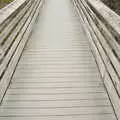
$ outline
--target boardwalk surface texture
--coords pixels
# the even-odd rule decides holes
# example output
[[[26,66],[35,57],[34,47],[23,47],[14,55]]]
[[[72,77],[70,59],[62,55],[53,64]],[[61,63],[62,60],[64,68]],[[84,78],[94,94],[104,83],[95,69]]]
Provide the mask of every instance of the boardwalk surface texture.
[[[41,11],[29,40],[25,48],[16,70],[9,88],[5,96],[2,104],[0,110],[0,120],[62,120],[116,120],[112,107],[106,92],[90,49],[88,43],[88,39],[81,24],[80,20],[75,11],[72,1],[68,0],[46,0],[41,10]]]

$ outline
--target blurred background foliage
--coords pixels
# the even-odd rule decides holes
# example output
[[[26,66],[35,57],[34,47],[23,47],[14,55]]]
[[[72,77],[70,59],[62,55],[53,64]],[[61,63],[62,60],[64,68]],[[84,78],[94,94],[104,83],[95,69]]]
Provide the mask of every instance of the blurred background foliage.
[[[8,4],[12,1],[14,0],[0,0],[0,8],[1,8]]]
[[[0,3],[8,3],[14,0],[0,0]]]

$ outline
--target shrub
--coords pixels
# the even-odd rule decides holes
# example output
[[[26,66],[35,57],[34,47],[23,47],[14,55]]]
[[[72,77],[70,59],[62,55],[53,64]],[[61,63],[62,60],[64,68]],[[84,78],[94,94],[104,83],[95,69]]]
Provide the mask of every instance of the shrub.
[[[0,0],[0,3],[9,3],[14,0]]]

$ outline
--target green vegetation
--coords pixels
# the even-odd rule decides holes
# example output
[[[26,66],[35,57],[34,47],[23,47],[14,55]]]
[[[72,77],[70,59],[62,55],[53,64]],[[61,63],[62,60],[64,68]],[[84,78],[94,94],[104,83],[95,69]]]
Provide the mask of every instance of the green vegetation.
[[[9,3],[14,0],[0,0],[0,3]]]
[[[120,15],[120,0],[100,0],[102,1],[113,10]]]
[[[14,0],[0,0],[0,8],[1,8],[7,5],[8,4]]]

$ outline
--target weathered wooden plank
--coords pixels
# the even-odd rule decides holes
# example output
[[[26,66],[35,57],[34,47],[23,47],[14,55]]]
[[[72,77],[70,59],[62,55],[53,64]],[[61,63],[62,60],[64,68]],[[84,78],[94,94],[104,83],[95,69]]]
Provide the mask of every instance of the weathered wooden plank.
[[[60,117],[56,116],[48,116],[44,117],[46,116],[40,117],[32,117],[33,116],[29,117],[10,117],[11,116],[7,117],[0,117],[0,119],[5,120],[10,120],[8,119],[17,120],[15,119],[19,120],[23,120],[25,118],[26,119],[33,120],[33,119],[34,118],[34,120],[41,120],[41,119],[44,120],[57,120],[55,119],[60,120],[91,120],[89,119],[94,120],[116,120],[116,118],[111,114],[103,114],[105,115],[101,114],[97,115],[99,114],[95,115],[81,115],[83,116],[79,115],[74,115],[73,117],[73,115],[59,116]]]
[[[111,29],[109,30],[114,31],[114,34],[120,35],[120,16],[118,15],[103,3],[99,0],[86,0],[89,4],[90,5],[93,7],[94,7],[94,8],[104,19],[109,26],[111,26]]]
[[[119,91],[120,88],[119,83],[120,85],[119,81],[120,82],[116,72],[115,71],[109,59],[112,58],[112,59],[115,58],[114,55],[113,55],[109,57],[107,57],[111,54],[110,53],[112,53],[112,50],[111,49],[108,45],[103,36],[102,36],[97,28],[97,26],[96,28],[94,23],[91,27],[93,27],[93,31],[97,33],[96,34],[98,37],[98,39],[101,44],[101,45],[98,46],[102,46],[102,49],[98,50],[100,51],[100,55],[101,54],[106,67],[107,67],[107,69],[111,76],[114,84],[116,87],[116,88],[118,91],[119,93],[120,89]],[[96,45],[98,43],[96,40]],[[107,52],[109,51],[111,51],[111,52]],[[97,48],[99,49],[99,47]],[[104,52],[106,51],[106,53]],[[107,53],[109,54],[105,54]],[[90,22],[90,19],[89,20]],[[91,22],[92,24],[92,21]]]
[[[5,70],[6,69],[9,62],[11,58],[14,53],[15,50],[19,43],[19,42],[21,39],[22,38],[22,34],[20,34],[17,36],[15,35],[17,34],[22,30],[20,28],[24,27],[24,25],[26,21],[29,17],[29,15],[30,15],[32,10],[34,7],[35,2],[32,7],[31,6],[30,10],[28,6],[30,5],[26,6],[26,10],[29,10],[23,18],[19,23],[17,29],[18,30],[14,29],[16,30],[15,34],[14,32],[10,35],[12,36],[7,39],[10,41],[7,42],[7,46],[6,47],[5,45],[6,49],[1,56],[1,57],[4,56],[5,52],[9,49],[8,53],[7,54],[3,60],[0,66],[0,75],[2,75],[2,74]],[[14,38],[15,39],[15,40],[13,43]],[[21,35],[21,37],[19,37],[20,35]],[[10,48],[8,47],[11,46]],[[12,37],[13,37],[12,39],[11,37]]]
[[[94,22],[99,29],[102,34],[106,40],[110,45],[112,49],[113,49],[117,56],[118,57],[120,58],[120,45],[116,39],[114,35],[114,34],[111,33],[108,27],[108,25],[106,25],[107,20],[106,22],[97,15],[97,17],[96,17],[94,12],[89,8],[91,7],[89,7],[85,4],[84,4],[86,8],[86,9],[89,13],[94,21]],[[97,14],[102,14],[100,13],[99,13]]]
[[[83,24],[84,26],[89,39],[90,45],[93,52],[93,54],[97,62],[100,69],[101,74],[104,78],[105,67],[102,60],[99,52],[94,41],[94,40],[96,37],[90,27],[89,24],[88,20],[87,20],[85,15],[82,9],[79,9],[83,7],[81,6],[78,5],[80,5],[82,4],[78,3],[77,2],[78,6],[78,11],[79,16],[83,19]]]
[[[54,101],[58,100],[58,101],[62,100],[64,101],[68,100],[68,101],[77,99],[80,100],[97,100],[95,101],[103,99],[101,100],[107,100],[108,98],[107,94],[103,93],[90,93],[92,94],[88,93],[89,94],[85,93],[87,94],[81,93],[82,94],[76,93],[72,94],[38,94],[30,95],[32,94],[20,95],[21,94],[15,95],[8,95],[7,93],[4,99],[6,102],[6,100],[11,101]]]
[[[11,79],[13,73],[17,64],[23,49],[27,40],[32,29],[32,27],[34,23],[39,12],[39,10],[41,6],[42,2],[41,4],[41,1],[38,0],[38,2],[35,6],[33,11],[32,12],[32,13],[29,17],[24,27],[21,32],[21,34],[25,33],[18,47],[15,52],[15,53],[12,58],[12,59],[9,64],[7,70],[6,70],[4,75],[2,79],[1,78],[0,87],[1,85],[0,89],[1,87],[0,91],[1,95],[0,93],[0,99],[1,101],[4,94]]]
[[[78,115],[84,115],[86,112],[86,115],[90,115],[92,116],[100,114],[104,115],[105,114],[112,114],[113,111],[112,111],[111,107],[75,107],[67,108],[63,107],[65,108],[55,108],[39,109],[40,110],[36,109],[14,109],[8,110],[10,109],[4,109],[4,111],[0,110],[1,115],[0,113],[1,118],[3,116],[11,116],[15,117],[16,116],[27,116],[25,117],[30,116],[49,116],[47,117],[52,116],[65,116],[70,115],[68,116],[73,115],[71,116]],[[102,114],[101,112],[102,110]]]
[[[14,18],[17,13],[17,11],[16,11],[6,19],[0,26],[0,33],[5,27],[6,26],[8,25],[11,20],[12,22],[13,16]]]
[[[16,120],[25,119],[43,119],[72,120],[77,120],[79,117],[79,120],[102,120],[116,120],[114,113],[107,95],[102,82],[95,63],[89,48],[83,47],[81,45],[88,46],[87,38],[85,33],[79,20],[74,11],[72,14],[71,6],[71,2],[63,0],[52,0],[45,3],[48,9],[44,6],[42,13],[32,34],[25,50],[16,69],[14,76],[2,104],[3,105],[0,110],[0,119],[7,120],[7,116],[10,119],[18,119]],[[12,76],[15,67],[28,37],[28,34],[31,30],[31,24],[30,24],[14,54],[8,67],[5,74],[4,81],[8,76]],[[40,9],[37,9],[36,16],[38,15]],[[55,52],[50,52],[53,47]],[[80,50],[75,51],[75,48],[80,48]],[[68,63],[64,58],[69,58]],[[47,48],[48,50],[44,52],[44,48]],[[56,60],[62,56],[63,61],[62,59]],[[72,50],[62,50],[68,48]],[[37,56],[38,62],[35,62]],[[35,51],[31,53],[29,50]],[[30,58],[34,62],[29,61]],[[88,73],[87,70],[92,70]],[[37,54],[36,58],[34,54]],[[75,57],[77,59],[71,59]],[[52,57],[53,61],[50,60]],[[32,70],[34,70],[32,75]],[[31,20],[28,22],[31,23]],[[10,80],[8,77],[8,81]],[[64,32],[63,27],[65,30]]]
[[[14,29],[17,25],[19,21],[20,21],[23,16],[24,18],[25,13],[30,6],[32,1],[31,0],[27,3],[29,4],[23,8],[12,20],[13,21],[10,21],[8,25],[4,28],[5,29],[1,31],[0,38],[0,44],[1,44],[5,41],[7,40],[5,40],[7,36],[11,33],[12,29]]]
[[[90,9],[85,2],[86,1],[81,0],[81,3],[79,0],[79,6],[80,4],[79,8],[82,8],[83,12],[83,15],[82,13],[84,20],[85,24],[87,24],[87,27],[84,28],[89,29],[88,31],[88,33],[89,31],[93,38],[91,41],[94,40],[92,41],[96,40],[95,41],[94,43],[97,48],[97,51],[99,51],[99,53],[101,57],[102,58],[97,59],[96,58],[98,65],[99,63],[99,59],[103,58],[101,59],[103,59],[105,68],[104,70],[106,71],[107,75],[107,78],[105,74],[104,72],[104,76],[102,72],[103,79],[104,77],[105,76],[105,84],[111,99],[115,108],[118,118],[119,118],[119,109],[120,107],[118,103],[119,103],[119,98],[118,94],[116,90],[117,89],[119,93],[119,78],[117,76],[116,72],[115,72],[113,67],[110,61],[107,57],[112,53],[112,50],[111,51],[111,53],[109,53],[110,49],[112,49],[113,48],[108,47],[108,44],[104,42],[106,41],[105,39],[100,32],[100,28],[96,28],[98,27],[96,24],[96,20],[100,23],[100,21],[94,14]],[[112,57],[110,56],[111,59],[115,58],[114,55]],[[112,84],[112,89],[108,86],[111,86]],[[109,76],[111,76],[112,79],[111,80]],[[109,80],[110,81],[106,80],[107,79],[108,79],[108,77],[109,77]],[[101,66],[99,65],[100,70],[101,68]],[[101,25],[100,27],[105,27]],[[96,53],[95,57],[95,59],[97,55]],[[116,64],[119,66],[119,63]],[[94,52],[95,54],[95,50],[93,50]],[[96,19],[94,19],[95,16]],[[107,34],[109,33],[107,32],[106,32]],[[119,71],[119,69],[116,70]],[[109,75],[108,75],[108,71],[109,73]],[[114,60],[113,62],[115,63]],[[115,92],[110,92],[113,91]],[[106,52],[105,51],[106,48]],[[107,54],[105,53],[107,52]],[[114,82],[114,86],[113,84]],[[107,84],[106,82],[107,81]],[[117,105],[119,106],[116,106]]]
[[[108,44],[107,40],[104,37],[105,41],[107,42],[105,43],[104,40],[102,39],[104,36],[102,38],[99,38],[103,40],[100,40],[103,47],[103,46],[106,52],[108,57],[108,56],[114,67],[116,70],[118,72],[116,74],[118,73],[118,76],[120,76],[120,72],[119,71],[120,71],[120,64],[118,58],[116,56],[113,51],[111,45]],[[100,22],[100,20],[95,16],[95,14],[89,9],[89,11],[91,11],[89,14],[93,20]],[[114,39],[112,40],[114,45]],[[103,26],[100,23],[101,27]],[[117,49],[118,52],[120,51]],[[107,33],[105,33],[106,35]],[[101,29],[100,32],[101,32]],[[116,46],[113,46],[116,47]],[[89,8],[87,7],[87,8]],[[99,36],[99,35],[98,35]],[[107,36],[107,35],[106,36]],[[104,43],[103,42],[104,42]],[[112,43],[111,44],[112,44]]]
[[[86,100],[80,100],[82,101],[76,100],[72,100],[74,101],[46,101],[48,102],[44,101],[40,101],[36,102],[32,101],[26,102],[20,101],[22,102],[18,101],[20,102],[15,101],[17,102],[11,102],[7,101],[2,104],[1,109],[4,109],[8,108],[10,109],[21,108],[25,109],[23,108],[38,108],[43,107],[41,108],[58,107],[70,107],[71,105],[74,106],[89,107],[104,106],[109,106],[111,105],[109,100],[97,100],[97,102],[88,100],[84,101]]]
[[[14,1],[9,4],[9,5],[5,7],[0,10],[0,25],[12,14],[21,6],[24,4],[25,4],[26,0],[14,0]]]
[[[109,74],[106,72],[106,74],[104,78],[104,82],[106,87],[109,94],[109,96],[114,107],[115,111],[117,115],[118,120],[120,119],[120,113],[119,115],[120,111],[120,99],[114,87],[111,79]]]
[[[3,52],[1,56],[2,59],[2,57],[6,52],[13,41],[13,40],[15,37],[15,35],[16,37],[18,33],[25,22],[24,21],[26,20],[24,19],[23,23],[22,21],[21,23],[22,19],[19,20],[21,21],[18,21],[17,26],[13,28],[15,29],[11,31],[11,33],[7,39],[2,46]],[[25,12],[29,9],[31,5],[31,1],[29,1],[29,2],[20,12],[20,13],[19,13],[15,16],[20,16],[18,15],[22,12],[24,13],[23,17],[21,18],[26,18],[24,16],[25,16]],[[13,35],[13,33],[14,33],[14,34]]]
[[[111,68],[110,68],[110,63],[107,61],[106,66],[109,63],[109,68],[108,68],[108,71],[110,71],[110,76],[112,75],[112,76],[114,76],[114,77],[112,77],[114,81],[116,78],[115,78],[116,75],[115,75],[115,73],[113,72],[113,69],[111,65]],[[116,87],[118,89],[119,92],[119,86],[118,86],[118,88]],[[117,85],[119,85],[119,83],[117,83]],[[118,79],[118,78],[117,78]],[[118,80],[119,81],[119,80]],[[116,85],[116,84],[115,84]],[[114,88],[115,89],[115,88]],[[119,100],[119,99],[118,100]]]
[[[8,90],[7,94],[11,94],[15,95],[14,94],[16,95],[19,94],[17,95],[22,94],[39,94],[37,95],[42,94],[47,94],[51,93],[56,94],[61,94],[59,93],[63,94],[61,93],[65,94],[69,93],[67,94],[72,93],[82,93],[86,94],[91,93],[104,93],[105,92],[103,87],[91,87],[85,88],[75,87],[73,88],[56,88],[56,90],[54,90],[55,88],[52,89],[50,88],[45,89],[47,88],[40,88],[42,89],[38,88],[34,89],[30,88],[22,89],[23,88],[19,89],[8,89]]]
[[[94,83],[96,82],[92,83],[94,82],[89,83],[91,82],[86,83],[82,83],[82,82],[78,84],[77,82],[69,83],[64,83],[66,82],[62,83],[17,83],[11,84],[13,85],[9,88],[20,88],[21,87],[26,88],[30,87],[33,88],[37,87],[35,88],[43,88],[49,86],[49,88],[56,87],[83,87],[81,88],[86,87],[103,87],[103,84],[101,83]]]

